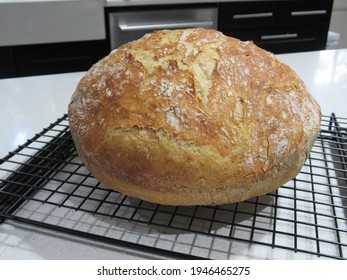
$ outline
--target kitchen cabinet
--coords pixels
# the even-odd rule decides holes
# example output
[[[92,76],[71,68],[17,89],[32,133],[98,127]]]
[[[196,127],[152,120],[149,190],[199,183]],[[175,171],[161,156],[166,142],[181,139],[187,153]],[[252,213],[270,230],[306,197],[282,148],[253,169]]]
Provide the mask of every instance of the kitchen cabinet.
[[[91,67],[94,63],[109,53],[109,47],[106,40],[100,40],[96,41],[72,42],[30,45],[7,47],[0,47],[0,54],[1,60],[5,62],[0,64],[0,78],[12,77],[16,76],[19,77],[23,76],[48,74],[69,72],[84,71]]]
[[[13,58],[12,49],[13,48],[7,47],[4,47],[0,48],[0,62],[1,60],[0,67],[0,78],[5,78],[12,77],[16,76],[16,72]]]
[[[17,76],[39,75],[44,74],[48,74],[69,72],[84,71],[91,67],[94,63],[103,57],[108,54],[108,44],[103,40],[99,41],[90,41],[82,42],[64,43],[46,44],[23,46],[17,46],[13,48],[14,60],[16,66]]]
[[[333,32],[338,33],[338,36],[339,40],[335,41],[336,45],[335,44],[334,48],[347,48],[347,31],[346,27],[347,17],[347,1],[345,0],[334,0],[334,4],[333,6],[331,19],[330,26],[329,30]]]
[[[320,50],[325,50],[332,8],[333,0],[315,0],[287,1],[252,1],[244,3],[236,2],[220,3],[219,8],[219,22],[218,29],[228,36],[232,36],[244,40],[250,40],[261,47],[277,54],[281,53]]]
[[[221,0],[213,2],[200,3],[188,0],[185,4],[167,4],[163,0],[162,4],[150,5],[141,4],[142,6],[137,5],[121,6],[113,6],[106,0],[104,9],[105,19],[105,38],[99,40],[34,44],[7,46],[0,47],[0,78],[80,71],[85,71],[94,63],[109,53],[111,49],[110,37],[110,29],[107,14],[114,11],[133,12],[159,8],[166,9],[180,9],[215,6],[218,10],[217,28],[226,35],[238,38],[242,40],[250,40],[261,47],[277,54],[282,53],[319,50],[325,50],[332,8],[333,0],[266,0],[262,1]]]
[[[104,0],[28,0],[24,1],[20,0],[0,1],[0,78],[55,73],[85,70],[99,58],[104,49],[101,41],[105,40]]]

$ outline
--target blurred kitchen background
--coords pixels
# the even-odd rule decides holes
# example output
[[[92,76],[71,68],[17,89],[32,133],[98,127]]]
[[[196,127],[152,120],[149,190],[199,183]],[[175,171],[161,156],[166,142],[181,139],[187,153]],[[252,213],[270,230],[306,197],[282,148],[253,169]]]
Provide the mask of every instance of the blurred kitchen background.
[[[158,29],[201,27],[218,29],[225,34],[244,40],[251,40],[261,47],[277,54],[341,48],[347,48],[347,1],[343,0],[225,0],[207,0],[203,1],[187,0],[40,0],[0,0],[0,78],[17,77],[68,72],[85,71],[94,63],[125,42],[136,39],[148,32]]]

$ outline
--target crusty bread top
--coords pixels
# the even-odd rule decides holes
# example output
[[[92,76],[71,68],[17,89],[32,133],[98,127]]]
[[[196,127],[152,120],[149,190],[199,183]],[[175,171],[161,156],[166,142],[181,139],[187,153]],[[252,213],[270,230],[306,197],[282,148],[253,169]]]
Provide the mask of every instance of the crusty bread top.
[[[207,184],[224,186],[231,183],[231,177],[253,178],[246,185],[262,180],[267,176],[275,176],[270,171],[280,168],[293,155],[302,162],[302,154],[308,153],[319,129],[321,115],[319,106],[307,90],[303,82],[289,67],[278,60],[274,55],[259,48],[251,42],[244,42],[228,37],[217,31],[203,29],[165,30],[151,33],[136,41],[128,43],[113,51],[90,69],[80,82],[69,106],[69,117],[71,130],[78,150],[88,167],[100,165],[112,165],[116,158],[108,159],[108,163],[103,162],[107,144],[115,134],[126,133],[138,134],[143,130],[153,138],[165,137],[175,142],[177,147],[195,147],[196,159],[184,159],[187,161],[192,160],[195,166],[199,164],[199,172],[208,176],[208,165],[202,163],[204,154],[200,155],[198,149],[203,148],[213,151],[214,158],[207,158],[203,160],[220,162],[212,169],[214,173],[220,166],[227,165],[230,174],[222,174]],[[145,156],[133,151],[131,157],[128,150],[123,156],[124,166],[123,172],[117,173],[110,168],[109,172],[120,182],[126,177],[127,184],[137,185],[146,184],[144,177],[159,173],[160,166],[151,163],[144,173],[146,162]],[[137,162],[136,158],[143,164],[136,169],[127,166],[127,161]],[[190,187],[201,174],[190,179],[185,177],[184,185]],[[178,186],[184,182],[178,177],[176,181],[164,183]],[[125,168],[132,174],[126,174]],[[170,178],[176,174],[174,170]],[[296,166],[301,163],[291,163]]]

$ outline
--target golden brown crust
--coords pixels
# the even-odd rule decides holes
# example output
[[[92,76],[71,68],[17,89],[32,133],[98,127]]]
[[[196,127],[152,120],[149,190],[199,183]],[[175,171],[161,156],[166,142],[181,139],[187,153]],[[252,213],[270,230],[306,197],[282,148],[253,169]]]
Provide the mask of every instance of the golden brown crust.
[[[214,30],[198,29],[159,31],[146,35],[141,39],[124,45],[94,65],[80,81],[69,106],[70,128],[79,156],[96,178],[111,188],[126,194],[153,202],[174,205],[197,205],[231,203],[273,191],[296,175],[300,170],[311,148],[319,130],[321,114],[319,106],[307,90],[304,84],[292,70],[269,53],[248,42],[242,42]]]

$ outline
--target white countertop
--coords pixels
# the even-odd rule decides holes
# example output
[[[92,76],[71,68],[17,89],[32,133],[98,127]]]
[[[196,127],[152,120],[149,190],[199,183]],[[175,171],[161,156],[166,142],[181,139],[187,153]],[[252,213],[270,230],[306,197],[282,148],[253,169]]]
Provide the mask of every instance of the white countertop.
[[[67,112],[67,105],[76,86],[83,73],[68,73],[64,74],[6,79],[0,80],[0,95],[1,99],[0,108],[0,130],[2,134],[0,141],[0,158],[39,132]],[[33,228],[11,221],[6,221],[0,225],[0,259],[79,259],[89,259],[150,258],[150,256],[99,243],[73,237],[55,232]],[[339,117],[347,117],[346,107],[347,81],[347,49],[333,50],[291,54],[277,55],[280,59],[292,67],[304,81],[309,89],[321,106],[323,114],[329,115],[333,112]]]
[[[2,101],[0,104],[0,120],[7,120],[0,123],[0,129],[2,133],[0,149],[0,157],[3,157],[9,151],[14,149],[26,139],[31,137],[67,112],[67,106],[77,84],[83,74],[83,72],[73,73],[5,79],[0,80],[0,92]],[[315,97],[321,106],[323,113],[328,115],[333,111],[339,116],[347,117],[346,105],[347,85],[347,49],[335,50],[278,55],[281,60],[291,66],[304,81],[310,91]]]

